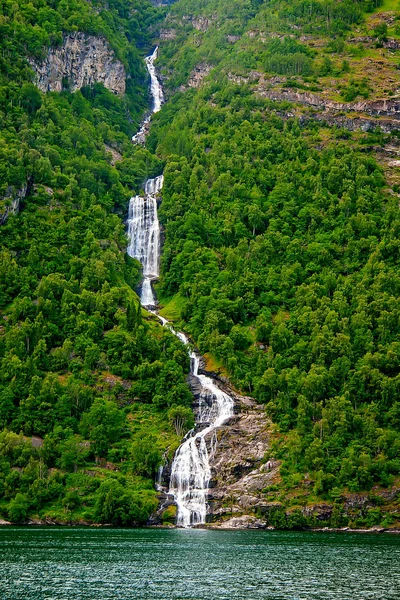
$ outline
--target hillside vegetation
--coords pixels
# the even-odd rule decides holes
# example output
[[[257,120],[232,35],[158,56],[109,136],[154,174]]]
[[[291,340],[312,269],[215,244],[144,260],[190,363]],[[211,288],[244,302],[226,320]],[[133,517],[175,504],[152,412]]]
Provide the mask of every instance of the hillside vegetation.
[[[0,274],[0,362],[0,474],[0,517],[23,523],[28,516],[66,521],[76,520],[132,524],[145,522],[157,505],[153,482],[163,452],[172,453],[180,440],[174,428],[178,413],[181,422],[191,418],[191,395],[184,379],[189,367],[186,351],[174,336],[143,316],[135,290],[140,275],[138,263],[125,255],[126,241],[123,220],[131,194],[139,191],[145,177],[161,173],[163,164],[145,149],[134,149],[129,141],[147,104],[147,78],[142,58],[150,41],[147,33],[157,14],[148,2],[108,2],[106,7],[97,2],[1,2],[0,157],[0,192],[5,206],[22,187],[28,191],[21,212],[1,225]],[[126,96],[118,98],[99,84],[79,91],[42,94],[35,86],[28,58],[44,56],[49,46],[62,43],[62,33],[77,30],[106,37],[125,66],[129,76]]]
[[[167,161],[161,216],[166,234],[162,265],[161,297],[168,307],[179,306],[179,319],[203,351],[218,359],[236,386],[266,405],[266,416],[276,425],[270,456],[281,460],[280,481],[265,493],[266,499],[294,507],[325,500],[339,506],[334,524],[349,524],[340,508],[347,494],[363,491],[375,506],[370,513],[359,514],[358,524],[396,523],[399,514],[395,503],[381,509],[373,496],[399,485],[400,445],[399,228],[398,188],[387,194],[384,170],[376,161],[373,149],[390,141],[377,127],[368,133],[327,126],[311,118],[299,123],[289,102],[274,103],[261,96],[259,83],[331,94],[328,81],[342,102],[381,94],[380,72],[371,67],[370,78],[356,78],[368,43],[373,57],[392,33],[397,37],[399,12],[393,12],[388,28],[384,2],[216,2],[197,3],[182,0],[174,4],[167,18],[161,60],[171,98],[154,123],[148,146]],[[193,72],[206,63],[215,69],[193,82]],[[375,38],[364,43],[351,41],[363,30]],[[395,50],[388,60],[393,69],[398,60]],[[397,91],[388,87],[386,97]]]
[[[193,424],[192,397],[185,378],[190,364],[182,343],[140,308],[135,289],[140,278],[139,264],[125,255],[124,219],[130,195],[139,192],[147,176],[166,174],[160,214],[165,236],[158,293],[164,314],[180,323],[212,365],[228,376],[237,389],[265,405],[265,420],[271,423],[271,447],[264,459],[280,461],[280,476],[260,493],[274,508],[268,522],[281,528],[317,524],[302,511],[316,505],[333,507],[328,525],[393,526],[399,524],[400,440],[399,178],[397,118],[400,6],[394,0],[202,0],[180,0],[159,9],[144,1],[35,0],[28,3],[1,2],[0,105],[0,213],[22,189],[26,195],[22,211],[1,225],[0,276],[0,427],[0,517],[22,523],[27,517],[121,524],[144,524],[157,506],[154,477],[162,458],[170,459],[183,432]],[[106,37],[127,72],[127,94],[119,98],[99,84],[76,91],[42,94],[36,87],[28,59],[42,60],[50,46],[61,45],[64,32],[80,31]],[[168,101],[153,119],[146,147],[132,146],[130,139],[147,107],[147,78],[142,60],[157,35],[160,42],[159,66]],[[349,514],[347,500],[360,508]]]

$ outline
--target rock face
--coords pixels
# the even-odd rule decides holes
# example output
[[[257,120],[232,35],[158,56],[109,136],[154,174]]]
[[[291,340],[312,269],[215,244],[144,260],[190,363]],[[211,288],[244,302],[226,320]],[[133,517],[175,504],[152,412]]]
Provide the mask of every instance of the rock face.
[[[177,30],[164,28],[160,30],[160,34],[159,35],[160,41],[165,41],[172,40],[176,39],[177,35],[176,31]]]
[[[182,85],[180,88],[180,91],[184,91],[188,88],[196,88],[196,89],[200,87],[204,79],[210,72],[213,66],[207,63],[203,62],[195,66],[190,75],[186,85]]]
[[[384,99],[369,101],[366,100],[352,103],[344,103],[333,101],[311,93],[296,92],[284,89],[280,90],[266,90],[261,87],[258,90],[261,96],[268,98],[274,101],[287,101],[306,105],[327,111],[354,112],[362,112],[372,116],[387,116],[396,119],[400,119],[400,99]]]
[[[9,187],[4,197],[0,199],[4,204],[4,208],[0,207],[0,225],[4,224],[7,220],[10,214],[17,214],[20,210],[21,205],[27,195],[28,185],[27,185],[16,191],[13,187]]]
[[[273,461],[263,462],[264,457],[269,446],[269,435],[270,423],[266,417],[264,407],[257,405],[253,399],[235,396],[235,416],[218,430],[216,450],[211,460],[212,476],[211,486],[208,499],[209,507],[209,520],[218,521],[222,518],[244,513],[249,509],[254,512],[262,500],[263,490],[273,483],[279,471],[279,464]]]
[[[64,35],[63,46],[50,49],[46,59],[41,64],[30,62],[36,74],[36,84],[42,92],[54,91],[59,92],[65,87],[73,92],[87,85],[92,85],[96,83],[101,83],[108,89],[119,96],[125,93],[126,85],[126,76],[123,64],[117,59],[107,40],[80,32]]]

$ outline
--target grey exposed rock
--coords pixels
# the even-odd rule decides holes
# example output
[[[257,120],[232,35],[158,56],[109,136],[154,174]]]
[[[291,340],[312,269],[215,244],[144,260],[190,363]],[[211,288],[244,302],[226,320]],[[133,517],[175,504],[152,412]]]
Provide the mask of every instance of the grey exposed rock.
[[[196,401],[197,400],[198,401],[203,391],[203,389],[198,379],[191,374],[190,374],[187,379],[189,385],[191,389],[193,395]]]
[[[111,159],[110,161],[113,166],[119,161],[122,160],[122,155],[114,148],[107,144],[104,144],[104,145],[106,152],[110,153],[111,155]]]
[[[20,210],[21,205],[23,202],[27,194],[28,186],[24,185],[18,190],[14,190],[16,189],[11,186],[7,189],[6,193],[1,199],[4,203],[4,207],[2,210],[0,207],[0,225],[4,224],[8,218],[12,214],[17,214]]]
[[[85,86],[101,83],[113,93],[121,95],[125,93],[126,85],[126,76],[123,64],[118,60],[106,39],[79,32],[64,35],[62,46],[50,49],[46,58],[41,64],[31,61],[31,65],[36,74],[36,84],[42,92],[54,91],[61,92],[67,81],[68,90],[75,91]]]
[[[43,446],[43,439],[38,436],[32,436],[31,439],[31,443],[32,447],[37,448],[39,448]]]
[[[364,494],[353,494],[347,497],[346,497],[344,501],[344,505],[345,509],[361,509],[367,507],[371,507],[372,505],[368,495]]]
[[[207,63],[203,62],[197,65],[192,71],[190,75],[186,85],[180,87],[180,91],[184,91],[188,88],[196,88],[196,89],[200,87],[204,79],[210,72],[213,66]]]
[[[176,30],[172,29],[161,29],[160,32],[159,37],[161,41],[165,41],[172,40],[176,39],[177,35]]]
[[[308,517],[313,517],[321,521],[330,519],[332,515],[333,509],[332,505],[324,504],[320,504],[312,506],[304,507],[302,511],[303,516]]]
[[[394,119],[382,118],[376,119],[364,117],[356,117],[344,116],[327,112],[323,112],[321,113],[315,113],[311,115],[302,115],[299,117],[300,123],[305,123],[311,120],[314,120],[328,124],[328,125],[346,129],[350,131],[356,131],[360,130],[364,132],[372,131],[379,127],[385,134],[399,129],[399,122]],[[282,117],[285,118],[296,116],[292,114],[287,114]]]
[[[220,524],[220,527],[224,529],[266,529],[266,523],[258,519],[253,516],[247,515],[241,515],[243,516],[234,517]]]
[[[256,404],[253,399],[236,395],[230,391],[235,400],[235,416],[218,431],[216,443],[216,450],[211,459],[212,477],[209,495],[209,511],[211,520],[216,520],[221,516],[249,510],[256,510],[261,500],[262,491],[271,484],[279,469],[279,465],[276,461],[262,462],[269,445],[269,430],[270,424],[267,418],[263,407]],[[206,440],[211,446],[213,440]]]
[[[400,99],[382,99],[370,101],[366,100],[352,103],[343,103],[330,100],[313,93],[299,92],[285,89],[277,90],[267,90],[260,87],[258,91],[260,95],[275,101],[285,101],[307,105],[323,110],[339,112],[362,112],[372,116],[390,116],[396,119],[400,119]]]
[[[196,18],[191,18],[191,22],[193,26],[196,30],[204,32],[205,31],[207,31],[213,19],[210,19],[206,17],[198,17]]]

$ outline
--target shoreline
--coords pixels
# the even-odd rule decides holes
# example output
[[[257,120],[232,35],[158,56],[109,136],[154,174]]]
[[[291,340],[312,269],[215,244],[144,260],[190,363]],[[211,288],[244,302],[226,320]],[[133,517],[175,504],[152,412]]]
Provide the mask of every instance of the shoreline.
[[[309,527],[299,528],[276,528],[272,526],[247,526],[231,527],[217,524],[202,525],[190,528],[184,528],[173,525],[149,525],[127,526],[116,526],[111,524],[93,523],[75,521],[67,522],[54,521],[37,519],[28,521],[24,523],[13,523],[0,518],[0,529],[11,527],[34,527],[88,528],[127,529],[147,529],[152,530],[156,529],[167,530],[175,529],[179,530],[196,529],[215,531],[256,531],[271,532],[271,531],[327,533],[332,533],[383,534],[400,535],[400,528],[396,527],[392,528],[382,528],[378,526],[374,526],[370,528],[356,528],[344,527],[340,528],[330,527],[321,527],[315,528]]]

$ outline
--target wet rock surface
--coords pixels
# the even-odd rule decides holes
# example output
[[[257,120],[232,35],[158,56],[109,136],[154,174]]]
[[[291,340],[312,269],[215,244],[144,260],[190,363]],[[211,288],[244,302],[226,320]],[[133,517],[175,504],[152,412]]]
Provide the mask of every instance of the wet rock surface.
[[[264,407],[257,404],[253,399],[236,395],[230,391],[235,400],[235,414],[227,423],[218,429],[215,439],[207,439],[211,454],[211,463],[212,476],[208,499],[209,508],[208,519],[214,521],[235,513],[242,513],[248,510],[255,511],[262,499],[264,489],[271,485],[279,470],[279,463],[275,461],[262,462],[269,447],[270,432],[270,423],[266,417]]]

